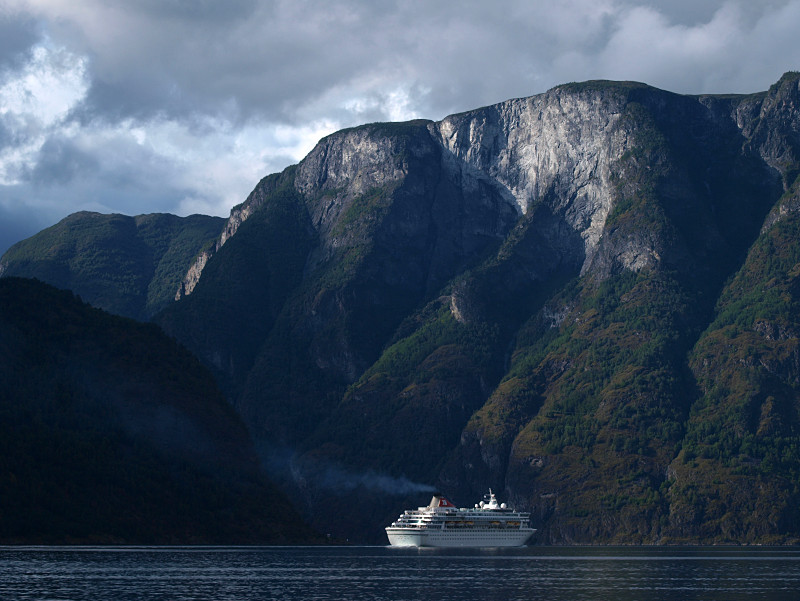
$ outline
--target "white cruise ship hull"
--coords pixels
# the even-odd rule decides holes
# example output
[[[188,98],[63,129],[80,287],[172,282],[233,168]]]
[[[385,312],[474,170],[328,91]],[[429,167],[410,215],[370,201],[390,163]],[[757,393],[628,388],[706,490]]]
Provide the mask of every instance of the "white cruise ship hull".
[[[386,530],[391,546],[412,547],[515,547],[524,546],[536,529],[529,528],[504,530],[474,530],[462,529],[458,530],[438,529],[417,529],[388,527]]]

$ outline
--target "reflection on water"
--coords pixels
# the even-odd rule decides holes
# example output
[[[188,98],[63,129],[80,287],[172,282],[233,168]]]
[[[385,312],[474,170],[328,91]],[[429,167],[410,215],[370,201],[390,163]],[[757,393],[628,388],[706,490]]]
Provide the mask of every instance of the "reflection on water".
[[[474,550],[402,549],[383,547],[189,547],[173,548],[121,547],[103,548],[69,547],[0,547],[0,600],[198,600],[202,601],[291,599],[326,600],[340,599],[411,600],[583,600],[656,601],[664,599],[736,601],[740,599],[793,600],[800,598],[800,548],[736,548],[589,547]]]

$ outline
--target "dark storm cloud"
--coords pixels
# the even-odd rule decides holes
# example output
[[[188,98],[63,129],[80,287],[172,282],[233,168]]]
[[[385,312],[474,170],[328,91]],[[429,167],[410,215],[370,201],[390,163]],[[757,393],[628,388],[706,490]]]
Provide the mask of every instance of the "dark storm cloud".
[[[796,28],[800,20],[800,0],[559,0],[471,0],[428,2],[420,0],[80,0],[4,0],[9,8],[0,7],[0,211],[14,212],[15,224],[49,215],[52,222],[79,208],[134,213],[153,211],[227,213],[227,208],[241,201],[259,178],[303,157],[315,140],[334,129],[365,122],[420,117],[439,119],[450,113],[541,92],[562,82],[590,79],[633,79],[681,93],[753,92],[767,89],[784,71],[800,68],[800,48]],[[3,227],[0,236],[13,236],[14,228]]]
[[[220,2],[195,7],[192,3],[123,2],[98,4],[92,11],[76,11],[71,22],[52,24],[53,36],[92,58],[93,79],[85,107],[85,115],[105,114],[116,118],[158,115],[180,118],[197,112],[223,114],[228,118],[287,118],[298,104],[304,104],[322,91],[378,66],[384,51],[378,38],[380,30],[374,5],[366,10],[356,4],[326,4],[297,1],[274,3],[241,2],[234,5],[235,10],[220,12]],[[107,27],[117,31],[113,43],[106,38]]]
[[[220,115],[237,123],[255,118],[299,123],[321,110],[342,113],[340,98],[348,92],[381,107],[380,94],[393,85],[416,86],[415,108],[436,119],[448,112],[535,93],[567,80],[623,75],[629,63],[635,75],[643,75],[640,61],[652,60],[654,85],[677,86],[680,92],[712,92],[694,87],[714,81],[708,72],[728,63],[707,65],[699,77],[688,77],[686,71],[698,65],[683,53],[663,56],[661,46],[694,30],[700,35],[720,11],[732,6],[741,16],[717,34],[746,36],[761,18],[785,8],[790,0],[766,0],[758,3],[712,0],[676,0],[668,2],[621,0],[565,0],[557,3],[514,0],[443,2],[430,3],[414,0],[404,2],[280,0],[271,1],[241,0],[233,3],[142,0],[141,1],[84,2],[81,8],[63,9],[60,20],[49,20],[50,35],[91,58],[92,78],[83,114],[85,120],[101,114],[113,119],[162,115],[179,120],[195,113]],[[647,42],[632,57],[613,54],[615,38],[642,34]],[[779,76],[782,65],[775,66],[758,88],[766,87]],[[685,86],[671,70],[687,77]],[[770,45],[769,36],[752,40]]]
[[[34,168],[21,183],[20,189],[43,200],[54,194],[59,194],[59,206],[82,205],[101,212],[119,212],[137,214],[162,211],[167,207],[174,211],[177,207],[176,199],[187,195],[189,190],[175,183],[176,165],[144,146],[139,145],[126,138],[113,138],[105,140],[93,140],[89,149],[69,138],[55,135],[42,145]]]
[[[51,216],[38,215],[25,209],[23,198],[18,197],[13,209],[0,204],[0,257],[13,244],[28,237],[53,224]],[[17,191],[5,186],[0,186],[0,195],[12,201],[17,195]]]
[[[87,210],[105,213],[117,212],[130,215],[167,211],[178,212],[178,200],[197,193],[175,181],[176,166],[160,156],[123,141],[113,140],[102,144],[91,153],[67,139],[54,137],[43,145],[34,168],[12,185],[0,186],[0,254],[15,242],[33,234],[78,210]],[[102,160],[103,168],[97,169]],[[33,210],[22,210],[27,206]]]
[[[99,165],[99,159],[77,147],[71,140],[59,137],[55,137],[47,140],[40,149],[38,159],[32,171],[28,174],[27,179],[44,186],[63,186],[71,183],[77,178],[83,178],[98,171]]]

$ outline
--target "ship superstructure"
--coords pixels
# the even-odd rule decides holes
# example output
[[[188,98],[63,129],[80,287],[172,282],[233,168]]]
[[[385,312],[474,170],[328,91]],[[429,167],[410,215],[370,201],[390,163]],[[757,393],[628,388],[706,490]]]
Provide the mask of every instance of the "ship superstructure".
[[[458,508],[442,495],[434,494],[429,505],[413,510],[407,510],[394,522],[386,528],[387,535],[392,546],[442,547],[492,547],[523,546],[535,530],[529,527],[530,514],[507,508],[505,503],[499,504],[491,488],[482,501],[473,508]]]

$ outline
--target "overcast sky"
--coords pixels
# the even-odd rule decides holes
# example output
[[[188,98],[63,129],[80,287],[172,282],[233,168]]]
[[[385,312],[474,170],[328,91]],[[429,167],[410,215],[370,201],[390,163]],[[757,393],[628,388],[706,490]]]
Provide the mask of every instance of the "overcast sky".
[[[800,0],[349,0],[0,0],[0,251],[79,209],[133,215],[153,212],[226,214],[245,198],[261,177],[299,161],[322,136],[341,128],[374,120],[439,119],[451,113],[545,91],[560,83],[593,79],[632,79],[680,93],[747,93],[765,90],[787,70],[800,70]]]

